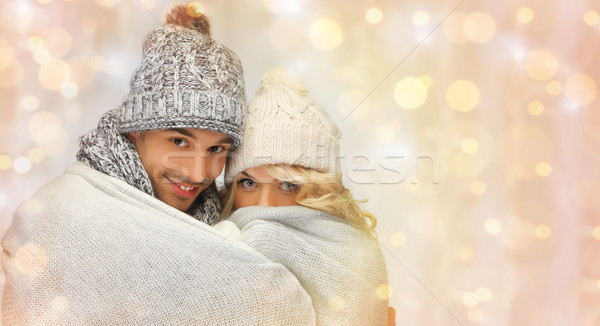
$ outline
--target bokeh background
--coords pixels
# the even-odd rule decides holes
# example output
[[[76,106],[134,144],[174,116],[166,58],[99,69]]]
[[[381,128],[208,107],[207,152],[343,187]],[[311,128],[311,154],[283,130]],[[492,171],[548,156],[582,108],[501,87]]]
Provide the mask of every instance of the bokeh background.
[[[597,96],[600,73],[600,3],[596,0],[440,0],[404,1],[206,0],[195,3],[211,19],[214,38],[238,53],[244,66],[249,98],[254,94],[263,73],[274,65],[288,65],[303,76],[313,98],[327,109],[342,131],[342,163],[346,184],[358,198],[369,199],[363,206],[378,216],[378,234],[388,266],[389,282],[378,290],[396,310],[398,325],[600,325],[600,110]],[[79,136],[95,127],[101,114],[119,105],[128,91],[129,78],[140,61],[142,37],[159,25],[174,1],[152,0],[3,0],[0,4],[0,94],[1,98],[0,145],[0,233],[7,229],[16,206],[74,161]],[[66,302],[53,307],[68,310]]]

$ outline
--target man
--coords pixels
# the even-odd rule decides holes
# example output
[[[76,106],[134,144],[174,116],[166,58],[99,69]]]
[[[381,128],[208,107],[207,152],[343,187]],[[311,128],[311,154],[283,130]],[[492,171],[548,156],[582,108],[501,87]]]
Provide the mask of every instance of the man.
[[[186,6],[177,6],[167,15],[167,24],[153,31],[145,38],[142,62],[132,77],[131,89],[122,106],[105,114],[96,129],[81,138],[78,162],[69,167],[66,172],[46,185],[17,209],[12,223],[3,240],[2,264],[6,277],[2,309],[2,324],[68,324],[80,325],[163,324],[244,325],[248,324],[307,325],[316,323],[310,298],[293,275],[282,265],[274,263],[240,243],[227,238],[209,226],[217,221],[220,211],[214,179],[221,173],[228,152],[238,146],[242,138],[245,98],[241,64],[234,53],[212,39],[207,18]]]
[[[98,128],[82,138],[78,159],[97,170],[117,178],[208,224],[214,224],[218,218],[219,205],[213,180],[222,172],[228,150],[236,148],[241,140],[244,117],[245,95],[241,64],[235,53],[210,38],[210,27],[205,15],[197,14],[190,7],[181,6],[167,16],[168,27],[158,29],[149,34],[144,41],[144,55],[141,63],[131,79],[131,89],[122,106],[104,116]]]

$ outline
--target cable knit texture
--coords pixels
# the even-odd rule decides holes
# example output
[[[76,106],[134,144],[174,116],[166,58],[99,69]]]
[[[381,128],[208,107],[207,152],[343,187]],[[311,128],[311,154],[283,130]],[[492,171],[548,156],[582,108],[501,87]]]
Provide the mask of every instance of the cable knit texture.
[[[211,227],[144,193],[119,180],[77,162],[62,175],[43,187],[31,198],[19,206],[12,223],[3,239],[1,260],[6,279],[2,309],[2,325],[315,325],[315,315],[310,298],[296,278],[283,264],[271,261],[247,246],[220,233]]]
[[[214,227],[226,229],[233,235],[237,233],[228,226],[221,227],[221,224],[234,223],[241,231],[239,239],[272,261],[283,265],[296,276],[300,283],[311,297],[316,316],[317,325],[355,326],[387,325],[388,300],[377,295],[379,286],[387,285],[387,275],[384,259],[376,241],[372,240],[365,232],[352,226],[340,219],[323,212],[300,206],[268,207],[253,206],[237,209],[228,220],[220,222]]]
[[[261,85],[256,96],[249,104],[245,128],[244,145],[232,155],[226,169],[225,182],[229,184],[238,173],[248,168],[268,164],[282,164],[299,165],[325,172],[339,173],[339,141],[341,134],[338,128],[324,109],[307,96],[308,90],[301,78],[289,69],[284,67],[277,67],[266,72],[261,81]]]
[[[151,32],[143,41],[143,60],[131,79],[130,90],[120,109],[118,130],[122,133],[157,129],[190,128],[215,130],[231,136],[234,140],[233,149],[239,145],[243,136],[244,113],[246,101],[242,67],[236,54],[210,37],[210,26],[205,15],[191,11],[189,6],[180,5],[173,8],[167,18],[167,24]]]

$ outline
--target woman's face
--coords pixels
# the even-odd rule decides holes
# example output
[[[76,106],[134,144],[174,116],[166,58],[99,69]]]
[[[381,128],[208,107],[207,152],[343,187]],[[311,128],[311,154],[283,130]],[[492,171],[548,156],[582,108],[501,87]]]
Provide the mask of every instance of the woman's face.
[[[250,206],[285,206],[298,205],[295,198],[300,186],[296,184],[279,180],[272,177],[263,166],[250,168],[238,174],[236,180],[235,207],[240,208]]]

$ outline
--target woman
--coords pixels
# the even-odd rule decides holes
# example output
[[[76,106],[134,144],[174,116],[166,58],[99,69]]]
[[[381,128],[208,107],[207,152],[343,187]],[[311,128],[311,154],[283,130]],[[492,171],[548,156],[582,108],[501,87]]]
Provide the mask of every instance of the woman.
[[[340,132],[325,111],[306,96],[308,91],[301,79],[286,68],[276,68],[268,71],[263,78],[256,97],[249,103],[244,139],[241,146],[230,158],[225,175],[226,189],[222,191],[223,199],[222,219],[229,219],[218,224],[217,228],[235,233],[240,240],[273,261],[282,264],[295,275],[312,300],[318,325],[387,325],[388,304],[386,295],[377,292],[388,284],[384,260],[375,238],[376,219],[372,214],[362,211],[348,189],[343,186],[338,158]]]

